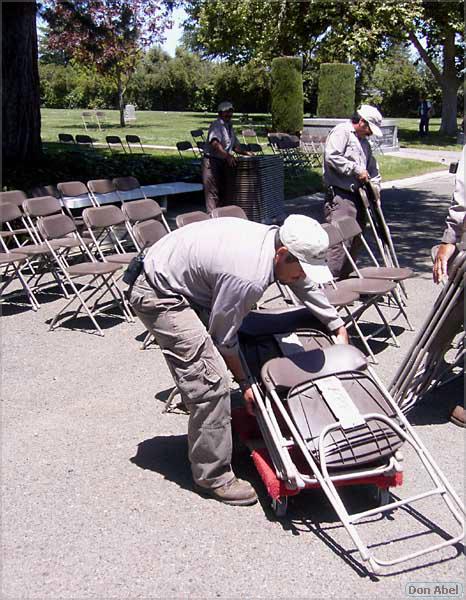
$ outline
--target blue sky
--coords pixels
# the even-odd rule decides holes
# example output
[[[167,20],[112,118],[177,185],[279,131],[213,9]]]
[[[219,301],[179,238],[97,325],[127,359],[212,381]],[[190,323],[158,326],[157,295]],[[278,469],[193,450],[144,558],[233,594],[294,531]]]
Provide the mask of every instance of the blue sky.
[[[181,37],[183,33],[183,29],[181,24],[186,18],[186,14],[183,8],[179,8],[174,10],[173,15],[174,24],[172,29],[165,32],[166,40],[162,47],[166,52],[172,56],[174,56],[176,48],[179,43]]]

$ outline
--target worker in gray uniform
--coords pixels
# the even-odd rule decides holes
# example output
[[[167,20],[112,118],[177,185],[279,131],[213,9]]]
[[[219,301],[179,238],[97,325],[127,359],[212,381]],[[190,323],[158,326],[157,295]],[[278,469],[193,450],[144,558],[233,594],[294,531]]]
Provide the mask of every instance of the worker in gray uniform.
[[[380,186],[380,173],[368,139],[370,135],[382,136],[381,126],[382,116],[376,108],[368,105],[362,105],[351,119],[336,126],[329,134],[325,143],[323,173],[323,177],[326,190],[324,205],[324,214],[326,222],[334,224],[340,218],[348,216],[355,218],[363,230],[366,225],[366,219],[363,205],[359,195],[358,189],[370,180],[373,185]],[[351,272],[351,267],[342,248],[337,246],[330,249],[328,255],[328,263],[334,277],[344,278]],[[352,256],[356,256],[359,247],[354,246],[350,249]]]
[[[129,290],[129,300],[137,315],[159,344],[175,382],[189,411],[188,450],[195,487],[198,492],[228,504],[249,505],[257,500],[256,494],[248,482],[237,479],[231,469],[232,441],[230,419],[229,369],[241,388],[248,412],[253,413],[253,393],[239,356],[237,332],[244,318],[275,280],[288,285],[292,291],[327,328],[339,343],[348,343],[348,336],[342,320],[314,281],[321,276],[320,270],[329,271],[325,264],[325,255],[328,245],[328,235],[317,221],[301,215],[290,215],[280,228],[232,218],[215,219],[191,224],[168,234],[150,248],[144,260],[144,268]]]
[[[204,157],[202,163],[202,172],[206,209],[209,213],[217,207],[235,204],[235,193],[236,161],[233,151],[238,154],[249,155],[248,151],[243,149],[237,138],[232,126],[233,106],[231,102],[225,101],[218,104],[218,118],[210,126],[208,131]]]

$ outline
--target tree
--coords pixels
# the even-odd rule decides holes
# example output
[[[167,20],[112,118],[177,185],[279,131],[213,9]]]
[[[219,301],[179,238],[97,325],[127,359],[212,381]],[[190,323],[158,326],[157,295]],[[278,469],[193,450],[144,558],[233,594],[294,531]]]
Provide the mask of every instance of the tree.
[[[40,122],[40,96],[37,57],[36,2],[2,2],[2,148],[4,162],[25,162],[37,159],[41,153]]]
[[[328,2],[281,0],[266,3],[262,0],[245,0],[235,3],[225,0],[188,0],[185,4],[188,15],[186,40],[199,51],[210,56],[217,56],[232,61],[248,62],[252,57],[269,63],[274,56],[294,54],[303,56],[305,63],[316,60],[328,62],[337,61],[345,62],[374,61],[385,54],[394,41],[410,40],[442,89],[442,118],[441,131],[446,134],[455,134],[457,93],[464,70],[463,0],[437,1],[411,0],[355,0],[351,2]]]
[[[56,2],[52,0],[45,0],[43,14],[49,26],[48,47],[52,50],[64,50],[80,63],[94,65],[98,72],[112,78],[118,94],[121,127],[125,127],[124,112],[126,90],[144,48],[162,40],[164,30],[172,24],[168,17],[175,3],[167,0],[78,0]]]

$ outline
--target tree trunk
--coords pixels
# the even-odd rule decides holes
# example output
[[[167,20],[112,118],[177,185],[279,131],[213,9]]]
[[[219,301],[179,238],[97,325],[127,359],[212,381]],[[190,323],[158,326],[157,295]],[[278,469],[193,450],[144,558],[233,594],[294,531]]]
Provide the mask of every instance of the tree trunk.
[[[453,30],[449,30],[446,35],[443,47],[443,60],[442,95],[442,115],[441,120],[440,133],[447,135],[456,135],[457,129],[457,91],[461,81],[457,77],[455,66],[455,34]]]
[[[40,157],[42,149],[40,134],[41,123],[40,118],[40,92],[38,66],[38,50],[36,24],[36,2],[2,2],[2,118],[3,123],[2,136],[2,145],[3,159],[7,162],[24,162],[34,160]]]
[[[124,109],[125,108],[124,91],[125,91],[122,84],[121,76],[122,75],[118,74],[117,82],[118,92],[118,98],[120,117],[120,125],[121,127],[125,127],[126,123],[125,124]]]

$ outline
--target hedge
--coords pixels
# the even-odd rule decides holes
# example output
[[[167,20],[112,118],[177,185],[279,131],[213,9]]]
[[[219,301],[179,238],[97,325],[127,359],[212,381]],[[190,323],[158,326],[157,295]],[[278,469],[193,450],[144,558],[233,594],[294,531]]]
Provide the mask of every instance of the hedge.
[[[347,118],[351,116],[355,109],[355,69],[353,65],[341,63],[324,63],[320,65],[317,117],[340,118]]]
[[[303,100],[302,58],[296,57],[281,57],[273,59],[271,73],[272,84],[271,91],[272,100],[271,102],[272,124],[274,131],[295,134],[303,129]]]

